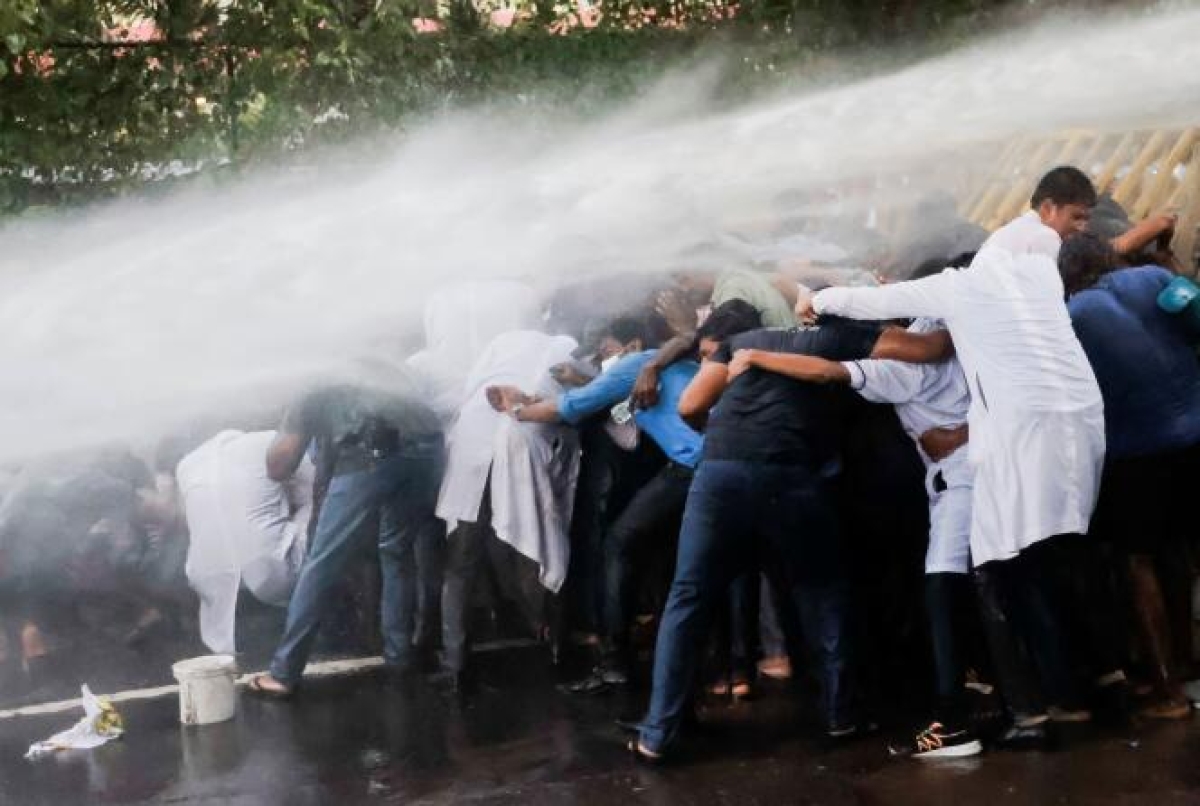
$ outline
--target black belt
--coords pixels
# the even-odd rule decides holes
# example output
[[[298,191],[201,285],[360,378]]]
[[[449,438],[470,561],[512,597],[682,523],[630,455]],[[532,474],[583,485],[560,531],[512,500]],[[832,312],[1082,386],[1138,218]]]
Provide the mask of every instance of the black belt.
[[[369,447],[359,444],[344,445],[338,448],[338,454],[333,469],[333,474],[336,475],[373,470],[386,460],[400,453],[421,452],[440,445],[440,436],[427,436],[413,439]]]

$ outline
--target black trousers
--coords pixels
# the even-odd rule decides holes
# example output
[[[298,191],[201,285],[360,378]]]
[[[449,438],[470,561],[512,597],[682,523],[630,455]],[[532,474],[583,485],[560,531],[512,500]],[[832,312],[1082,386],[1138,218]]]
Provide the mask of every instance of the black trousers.
[[[678,537],[679,525],[693,475],[691,468],[671,462],[664,466],[635,494],[610,527],[604,548],[605,572],[604,631],[615,659],[628,660],[630,628],[634,610],[639,570],[647,553],[656,549],[673,552],[673,546]]]
[[[924,575],[924,592],[934,663],[935,690],[937,699],[935,718],[946,725],[962,725],[967,716],[965,697],[968,634],[975,603],[970,575],[950,573],[933,573]]]
[[[987,562],[975,570],[985,630],[1001,687],[1012,711],[1019,716],[1041,714],[1046,702],[1066,708],[1082,707],[1084,681],[1121,669],[1115,633],[1103,614],[1109,611],[1100,583],[1100,552],[1084,535],[1069,534],[1043,539],[1010,560]]]

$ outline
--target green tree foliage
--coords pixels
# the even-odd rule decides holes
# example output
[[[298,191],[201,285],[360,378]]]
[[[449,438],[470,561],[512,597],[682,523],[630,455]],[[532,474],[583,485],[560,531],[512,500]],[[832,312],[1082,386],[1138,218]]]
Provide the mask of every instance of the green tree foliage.
[[[737,65],[751,82],[779,66],[833,47],[867,45],[915,31],[934,32],[998,3],[994,0],[944,0],[940,2],[835,0],[604,0],[589,28],[580,25],[578,6],[567,0],[519,0],[513,25],[501,30],[489,24],[490,0],[5,0],[0,5],[0,216],[37,206],[80,202],[187,175],[213,177],[259,160],[274,159],[374,131],[391,131],[429,110],[502,96],[583,102],[627,94],[671,65],[717,42],[754,43],[753,55]],[[441,26],[437,32],[417,32],[413,20],[436,18]]]

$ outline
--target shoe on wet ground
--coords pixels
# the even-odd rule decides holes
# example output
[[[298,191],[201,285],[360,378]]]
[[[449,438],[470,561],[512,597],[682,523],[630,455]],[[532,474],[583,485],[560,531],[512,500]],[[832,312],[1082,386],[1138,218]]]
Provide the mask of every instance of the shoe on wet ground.
[[[1035,724],[1025,725],[1013,724],[996,741],[996,745],[1003,749],[1018,751],[1043,751],[1051,749],[1051,738],[1047,722],[1040,722]]]
[[[949,758],[960,758],[978,755],[982,752],[982,744],[972,731],[965,728],[948,726],[936,721],[918,733],[907,745],[889,748],[892,755],[924,759]]]
[[[826,728],[825,737],[829,743],[840,744],[877,733],[880,729],[876,722],[869,720],[861,720],[857,722],[840,725],[833,725]]]
[[[566,685],[564,689],[569,693],[583,695],[600,693],[615,688],[622,688],[628,685],[629,675],[623,668],[616,666],[598,666],[586,677]]]

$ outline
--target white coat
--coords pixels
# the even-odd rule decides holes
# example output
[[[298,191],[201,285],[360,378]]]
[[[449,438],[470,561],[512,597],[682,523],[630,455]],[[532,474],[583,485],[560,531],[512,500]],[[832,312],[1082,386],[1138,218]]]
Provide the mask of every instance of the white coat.
[[[183,458],[177,466],[176,477],[183,503],[189,532],[189,549],[184,569],[190,585],[200,598],[200,627],[202,641],[215,653],[235,653],[235,616],[238,592],[243,586],[264,604],[286,607],[306,553],[308,523],[312,509],[313,465],[305,458],[288,484],[271,481],[266,472],[266,452],[275,435],[274,431],[247,433],[230,430],[217,435]]]
[[[499,538],[539,564],[541,583],[556,593],[565,578],[569,552],[569,526],[579,459],[578,437],[573,427],[516,422],[508,415],[495,412],[485,400],[488,385],[511,385],[546,397],[557,396],[562,390],[549,375],[549,368],[568,359],[578,344],[568,336],[553,336],[533,331],[516,331],[498,336],[489,344],[468,377],[464,391],[465,402],[447,436],[447,464],[435,514],[446,522],[449,535],[461,521],[476,523],[490,473],[491,481],[492,524]]]
[[[858,319],[881,320],[909,317],[942,318],[951,333],[971,391],[969,455],[976,470],[970,546],[975,564],[1009,559],[1036,542],[1061,533],[1086,533],[1096,500],[1104,455],[1103,405],[1095,376],[1071,325],[1056,264],[1058,237],[1033,217],[1023,216],[992,236],[966,271],[949,271],[919,280],[875,288],[830,288],[815,295],[814,310]]]

